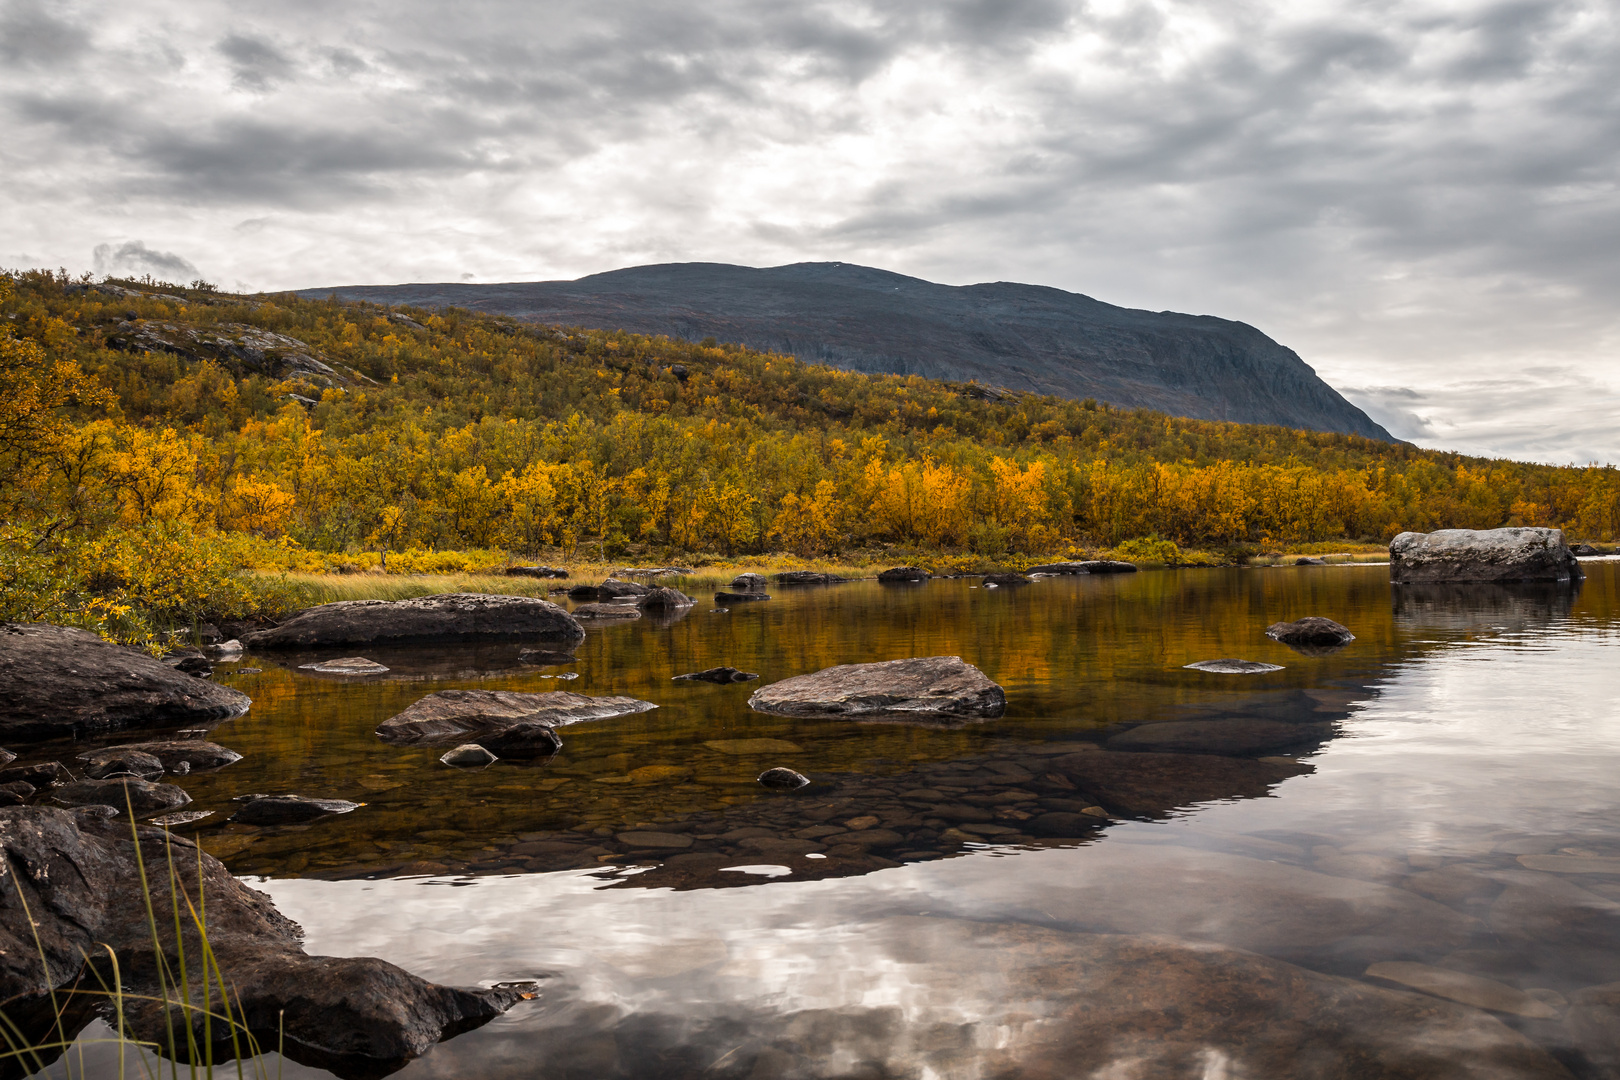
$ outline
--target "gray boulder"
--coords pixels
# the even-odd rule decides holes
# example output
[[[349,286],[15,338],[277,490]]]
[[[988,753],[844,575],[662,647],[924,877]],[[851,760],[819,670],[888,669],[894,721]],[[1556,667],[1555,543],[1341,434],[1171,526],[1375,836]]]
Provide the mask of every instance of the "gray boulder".
[[[82,780],[56,786],[51,793],[53,799],[67,806],[102,805],[111,806],[121,811],[132,808],[137,816],[181,809],[193,800],[184,790],[175,785],[155,783],[132,777],[127,778]]]
[[[744,573],[735,577],[730,584],[730,588],[741,590],[762,590],[767,587],[768,582],[765,576],[757,573]]]
[[[452,740],[485,742],[480,736],[494,735],[525,722],[538,722],[552,728],[582,721],[631,715],[657,708],[653,703],[627,697],[595,697],[569,692],[528,693],[478,690],[445,690],[426,696],[375,729],[379,739],[392,743],[441,742]]]
[[[158,1046],[186,1043],[186,1027],[192,1027],[198,1047],[205,1047],[202,986],[193,979],[195,1011],[187,1014],[163,1004],[179,995],[173,982],[160,983],[154,936],[168,972],[177,971],[179,950],[194,958],[204,951],[191,919],[182,920],[178,942],[173,920],[148,921],[146,895],[159,913],[192,905],[208,914],[208,945],[241,1008],[242,1024],[264,1046],[281,1046],[294,1061],[331,1070],[341,1076],[385,1076],[439,1041],[496,1017],[523,995],[509,990],[462,990],[428,983],[380,959],[309,956],[301,949],[301,929],[276,910],[270,898],[237,880],[221,863],[186,838],[155,828],[52,808],[0,809],[0,843],[10,866],[37,870],[7,876],[12,902],[0,905],[0,1000],[33,999],[80,979],[85,955],[101,954],[103,942],[117,954],[126,986],[125,1021],[133,1038]],[[7,1010],[22,1022],[25,1042],[42,1043],[56,1021],[46,1010],[35,1017],[40,1030],[27,1028],[33,1010]],[[216,1017],[209,1028],[215,1062],[232,1058],[230,1033]],[[181,874],[151,873],[171,852]],[[92,1012],[75,1021],[69,1009],[68,1039],[94,1017]],[[137,842],[148,873],[144,889],[135,860]],[[177,881],[187,899],[172,894]]]
[[[765,771],[757,778],[757,782],[766,787],[781,790],[792,790],[808,786],[811,782],[808,778],[794,770],[784,767],[776,767]]]
[[[1265,634],[1272,639],[1295,648],[1332,649],[1345,645],[1354,640],[1354,634],[1346,627],[1332,620],[1314,616],[1308,616],[1295,621],[1274,623],[1266,628]]]
[[[565,579],[569,578],[569,572],[564,569],[546,566],[514,566],[506,568],[504,572],[506,576],[546,579]]]
[[[681,591],[670,587],[655,587],[636,600],[637,607],[648,610],[670,610],[691,607],[696,603],[695,599]]]
[[[932,577],[931,573],[925,569],[909,566],[885,569],[878,574],[877,580],[882,583],[896,583],[925,581]]]
[[[983,580],[984,585],[1002,587],[1027,585],[1032,583],[1031,579],[1019,573],[1007,572],[986,575]]]
[[[978,669],[955,656],[937,656],[874,663],[843,665],[773,683],[754,692],[747,704],[757,711],[789,716],[870,718],[945,717],[961,719],[987,719],[1001,716],[1005,708],[1005,693]]]
[[[215,722],[247,713],[252,700],[238,691],[181,672],[139,650],[113,644],[85,630],[42,624],[0,625],[0,735],[9,741],[56,737],[77,738],[98,733],[145,727],[174,727]]]
[[[151,756],[157,759],[165,770],[172,773],[221,768],[242,759],[242,755],[218,744],[200,739],[177,739],[127,744],[90,751],[80,755],[78,759],[89,761],[108,754],[132,753]]]
[[[1065,561],[1056,563],[1039,565],[1029,569],[1026,573],[1058,576],[1072,576],[1085,575],[1091,572],[1087,563],[1075,561]]]
[[[847,582],[849,579],[828,573],[809,571],[786,571],[774,575],[776,582],[781,585],[808,585],[842,583]]]
[[[1389,544],[1391,581],[1396,583],[1515,582],[1573,582],[1585,577],[1576,557],[1566,545],[1561,529],[1524,527],[1487,530],[1443,530],[1427,534],[1410,532],[1400,534]]]
[[[465,593],[436,595],[400,601],[345,601],[307,609],[276,628],[247,634],[241,639],[249,649],[297,648],[336,645],[461,640],[530,639],[574,643],[584,639],[585,631],[562,607],[542,599],[516,596]]]

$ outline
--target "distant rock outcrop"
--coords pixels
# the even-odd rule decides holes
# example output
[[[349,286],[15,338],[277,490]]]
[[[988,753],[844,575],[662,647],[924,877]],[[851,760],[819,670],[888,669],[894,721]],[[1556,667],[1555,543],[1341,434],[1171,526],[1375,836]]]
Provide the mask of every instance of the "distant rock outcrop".
[[[1431,533],[1402,532],[1390,544],[1391,581],[1398,583],[1448,583],[1481,582],[1499,583],[1580,581],[1584,576],[1576,557],[1566,545],[1561,529],[1523,527],[1486,530],[1441,530]]]
[[[1128,309],[1058,289],[1006,282],[950,286],[847,263],[805,263],[762,269],[715,263],[687,263],[633,267],[568,281],[480,285],[422,284],[306,289],[300,295],[433,307],[451,305],[544,323],[616,329],[695,341],[711,337],[855,371],[919,375],[968,383],[963,392],[987,401],[1009,401],[1020,391],[1099,400],[1126,407],[1147,407],[1180,416],[1358,434],[1393,441],[1386,431],[1332,388],[1294,353],[1251,326],[1215,317]]]

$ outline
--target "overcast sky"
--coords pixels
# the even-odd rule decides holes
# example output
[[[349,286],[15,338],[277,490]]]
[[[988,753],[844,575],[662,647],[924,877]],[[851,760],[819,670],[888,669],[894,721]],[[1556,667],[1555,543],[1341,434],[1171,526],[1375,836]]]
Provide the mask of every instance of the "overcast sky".
[[[558,279],[648,262],[703,260],[769,265],[808,260],[854,261],[954,284],[1010,279],[1079,291],[1113,303],[1241,318],[1283,342],[1393,431],[1425,445],[1548,461],[1620,460],[1620,6],[1595,0],[1481,2],[924,0],[887,2],[523,3],[78,2],[0,1],[0,264],[208,279],[241,290],[412,281]]]

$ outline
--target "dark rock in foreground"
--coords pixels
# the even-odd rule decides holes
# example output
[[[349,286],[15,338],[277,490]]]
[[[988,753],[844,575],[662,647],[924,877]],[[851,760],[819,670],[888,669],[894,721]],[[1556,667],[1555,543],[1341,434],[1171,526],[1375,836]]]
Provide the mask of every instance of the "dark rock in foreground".
[[[751,695],[748,705],[755,710],[789,716],[870,718],[881,717],[950,717],[964,719],[987,719],[1001,716],[1005,707],[1005,693],[978,669],[953,655],[838,666],[764,686]]]
[[[245,634],[242,641],[250,649],[313,647],[317,646],[436,640],[534,639],[573,643],[584,639],[584,630],[562,607],[542,599],[514,596],[463,593],[436,595],[400,601],[346,601],[309,608],[274,629]]]
[[[182,837],[118,819],[98,821],[91,815],[47,808],[0,809],[0,840],[11,868],[38,868],[8,875],[5,887],[14,900],[0,905],[0,998],[20,1015],[19,1005],[82,979],[87,990],[99,987],[96,976],[80,976],[84,955],[103,956],[103,942],[116,952],[126,987],[126,1023],[133,1038],[167,1047],[172,1026],[182,1047],[187,1025],[205,1047],[201,983],[193,979],[193,1015],[162,1004],[153,939],[134,853],[139,842],[153,908],[160,913],[190,904],[207,914],[208,944],[241,1007],[244,1026],[263,1048],[283,1046],[288,1058],[348,1077],[378,1077],[395,1070],[437,1042],[493,1019],[522,996],[519,992],[451,988],[428,983],[380,959],[307,956],[300,947],[301,929],[276,910],[269,897],[241,883],[219,862]],[[190,958],[203,954],[192,920],[183,920],[183,939],[176,941],[173,921],[158,917],[155,932],[169,971],[179,971],[177,944]],[[216,1063],[233,1057],[225,1025],[216,1017],[210,1026]],[[152,873],[172,852],[178,874]],[[29,926],[16,895],[20,889],[36,925]],[[178,880],[188,899],[176,899],[170,891]],[[179,991],[169,983],[170,1002],[178,1001]],[[47,1034],[24,1030],[25,1039]]]
[[[524,722],[537,722],[554,727],[587,720],[610,718],[648,711],[657,707],[652,703],[628,697],[596,697],[561,691],[534,694],[507,691],[445,690],[425,697],[377,727],[376,734],[386,742],[398,743],[483,740],[464,736],[493,735]]]
[[[1573,582],[1585,577],[1575,556],[1565,544],[1562,530],[1545,528],[1506,528],[1490,530],[1442,530],[1431,533],[1402,532],[1389,544],[1391,581],[1397,583],[1510,582]]]
[[[113,779],[87,779],[60,785],[52,790],[52,798],[68,806],[102,805],[114,807],[122,812],[132,809],[137,816],[181,809],[192,801],[190,795],[176,785],[149,782],[138,777]]]
[[[0,783],[26,783],[37,789],[49,787],[59,784],[70,782],[74,779],[73,774],[59,762],[52,761],[32,765],[8,768],[0,771]]]
[[[722,684],[749,681],[759,678],[757,673],[745,672],[735,668],[722,666],[675,676],[671,681],[702,681]]]
[[[331,815],[348,813],[359,808],[362,804],[336,799],[320,799],[294,795],[255,796],[229,819],[232,823],[254,825],[274,825],[300,823]]]
[[[1290,622],[1279,622],[1266,627],[1265,635],[1290,647],[1317,649],[1331,649],[1345,645],[1354,640],[1354,634],[1346,627],[1332,620],[1314,616],[1309,616]]]
[[[252,701],[242,693],[184,673],[138,650],[107,642],[86,630],[41,624],[0,626],[0,734],[9,740],[77,736],[142,727],[174,727],[220,721],[246,713]]]
[[[791,790],[808,786],[811,782],[808,778],[794,770],[784,767],[775,767],[764,772],[757,778],[757,782],[766,787],[776,789]]]
[[[565,579],[569,578],[569,572],[564,569],[546,566],[514,566],[506,568],[504,572],[506,576],[545,579]]]
[[[129,752],[150,755],[158,759],[164,769],[169,772],[215,769],[242,760],[242,755],[221,745],[201,739],[178,739],[126,744],[87,752],[78,756],[82,760],[92,760],[104,755]]]
[[[911,582],[925,581],[933,576],[930,572],[921,568],[908,566],[885,569],[876,576],[878,581],[884,583]]]

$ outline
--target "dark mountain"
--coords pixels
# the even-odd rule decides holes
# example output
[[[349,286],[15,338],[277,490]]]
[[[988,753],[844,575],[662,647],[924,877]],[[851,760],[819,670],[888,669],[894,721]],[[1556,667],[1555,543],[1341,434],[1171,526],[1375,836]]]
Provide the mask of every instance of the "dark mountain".
[[[1002,282],[955,287],[845,263],[805,263],[762,269],[706,262],[634,267],[568,281],[498,284],[416,284],[306,289],[300,295],[430,307],[450,305],[546,323],[658,334],[695,341],[711,337],[861,372],[912,374],[1159,410],[1175,415],[1348,433],[1395,441],[1386,431],[1335,391],[1293,352],[1249,325],[1213,317],[1126,309],[1053,288]]]

